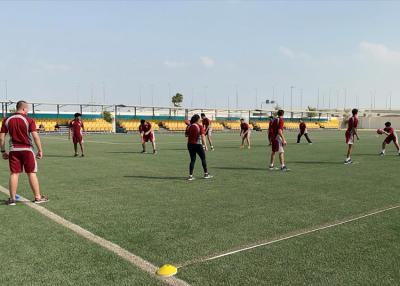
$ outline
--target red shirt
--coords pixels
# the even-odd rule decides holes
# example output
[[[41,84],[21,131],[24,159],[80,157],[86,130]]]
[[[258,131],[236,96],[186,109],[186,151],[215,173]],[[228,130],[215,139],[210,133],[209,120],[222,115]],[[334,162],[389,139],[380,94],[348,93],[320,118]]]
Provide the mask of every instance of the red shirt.
[[[195,124],[191,124],[186,130],[186,135],[188,138],[188,144],[202,144],[201,137],[201,135],[205,135],[205,129],[201,125],[194,123]]]
[[[301,133],[304,133],[306,129],[306,124],[303,122],[302,121],[299,125],[299,130],[300,128]]]
[[[202,124],[205,129],[209,128],[209,127],[211,124],[211,120],[207,118],[205,118],[202,120]]]
[[[385,127],[383,130],[389,134],[388,137],[390,138],[396,136],[395,133],[395,132],[394,128],[390,127]]]
[[[72,130],[72,133],[74,137],[78,137],[82,136],[82,130],[84,127],[83,121],[79,119],[75,119],[70,122],[69,126]]]
[[[284,122],[283,118],[278,118],[280,117],[276,118],[272,121],[272,126],[271,126],[272,128],[274,137],[278,136],[279,135],[278,131],[281,130],[283,131],[284,127]]]
[[[358,118],[355,116],[353,116],[349,119],[348,124],[347,132],[350,132],[354,129],[352,128],[357,128],[358,124]]]
[[[268,132],[271,133],[273,133],[272,124],[274,119],[271,119],[269,122]]]
[[[248,123],[242,122],[244,123],[241,123],[240,127],[243,132],[246,132],[250,128]]]
[[[9,134],[11,138],[10,141],[10,151],[18,151],[18,149],[31,149],[33,145],[32,146],[31,132],[36,132],[36,124],[34,120],[30,118],[26,115],[21,113],[16,113],[9,117],[4,119],[2,125],[1,129],[1,133]]]
[[[144,132],[145,133],[151,130],[152,125],[150,124],[152,123],[146,122],[145,123],[140,125],[139,127],[139,131],[140,133]]]

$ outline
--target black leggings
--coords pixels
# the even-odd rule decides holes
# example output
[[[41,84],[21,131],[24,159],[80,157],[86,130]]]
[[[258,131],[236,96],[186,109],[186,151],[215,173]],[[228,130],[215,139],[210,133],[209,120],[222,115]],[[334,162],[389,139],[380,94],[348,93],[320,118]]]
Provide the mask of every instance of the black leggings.
[[[306,139],[308,142],[308,143],[312,143],[312,142],[309,137],[308,134],[309,133],[299,133],[297,139],[297,143],[300,143],[300,140],[303,135],[304,135]]]
[[[208,173],[207,168],[206,157],[205,152],[202,145],[200,144],[190,144],[190,142],[187,146],[190,156],[191,161],[190,162],[189,171],[190,169],[190,175],[194,174],[193,173],[194,168],[196,160],[196,154],[198,154],[202,162],[204,173]]]

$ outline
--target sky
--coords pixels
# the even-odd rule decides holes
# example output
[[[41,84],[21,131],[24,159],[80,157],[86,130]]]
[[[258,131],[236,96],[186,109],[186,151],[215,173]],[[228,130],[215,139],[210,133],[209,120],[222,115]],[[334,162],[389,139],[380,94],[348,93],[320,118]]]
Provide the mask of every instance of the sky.
[[[282,108],[304,108],[308,105],[321,108],[366,107],[387,108],[400,108],[400,36],[400,1],[159,1],[0,1],[0,100],[7,99],[17,100],[23,98],[32,102],[67,103],[84,103],[171,106],[171,96],[178,92],[184,95],[184,106],[214,108],[259,108],[264,100],[275,100]]]

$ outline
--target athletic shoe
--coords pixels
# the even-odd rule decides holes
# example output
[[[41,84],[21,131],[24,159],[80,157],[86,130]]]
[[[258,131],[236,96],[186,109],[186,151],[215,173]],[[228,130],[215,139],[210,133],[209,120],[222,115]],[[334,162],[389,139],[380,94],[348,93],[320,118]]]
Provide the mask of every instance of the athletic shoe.
[[[249,147],[248,145],[248,149],[251,149],[250,145]]]
[[[384,152],[380,152],[379,154],[380,156],[384,156],[386,154]]]
[[[312,143],[312,142],[308,144],[310,145],[314,144]]]
[[[196,179],[191,175],[187,178],[188,181],[192,181]]]
[[[81,157],[85,157],[84,153],[83,155],[82,153]]]
[[[269,169],[271,171],[273,171],[274,170],[274,166],[271,166],[270,164]]]
[[[154,150],[153,153],[154,155],[157,154],[157,150]]]
[[[144,154],[147,152],[145,151],[140,152],[143,154]]]
[[[75,155],[74,153],[74,157],[78,157],[78,156],[77,152]]]
[[[8,198],[8,200],[4,201],[6,205],[11,206],[15,206],[16,204],[16,200],[12,200],[11,198]]]
[[[346,165],[352,164],[354,162],[350,159],[346,159],[344,163]]]
[[[203,178],[206,179],[212,179],[213,177],[213,176],[207,173],[206,173]]]
[[[285,166],[283,166],[283,168],[282,166],[280,170],[283,172],[289,171],[289,169]]]
[[[44,196],[43,196],[39,199],[35,198],[33,202],[36,204],[40,204],[45,203],[49,201],[48,197]]]
[[[211,151],[214,151],[215,150],[213,146],[211,146]]]

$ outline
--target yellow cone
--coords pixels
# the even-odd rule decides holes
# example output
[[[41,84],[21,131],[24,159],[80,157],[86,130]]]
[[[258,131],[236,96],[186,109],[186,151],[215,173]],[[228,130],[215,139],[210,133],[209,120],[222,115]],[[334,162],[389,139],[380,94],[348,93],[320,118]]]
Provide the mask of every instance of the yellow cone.
[[[178,271],[177,267],[174,266],[169,264],[166,264],[164,265],[158,269],[157,274],[158,275],[164,277],[170,277],[176,275]]]

